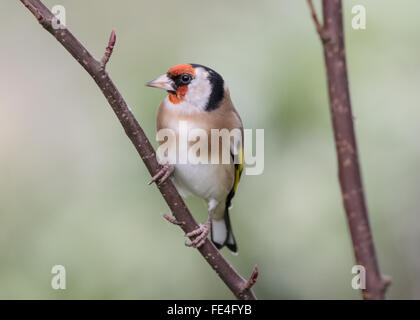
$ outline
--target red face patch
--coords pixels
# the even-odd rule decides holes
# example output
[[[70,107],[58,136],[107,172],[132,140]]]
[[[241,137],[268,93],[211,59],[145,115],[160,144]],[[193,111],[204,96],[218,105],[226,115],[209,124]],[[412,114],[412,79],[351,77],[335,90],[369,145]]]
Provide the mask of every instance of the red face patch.
[[[169,100],[174,104],[178,104],[183,101],[184,98],[188,90],[188,86],[187,85],[185,86],[179,87],[176,92],[176,94],[170,93],[169,94]]]
[[[189,64],[181,64],[173,67],[168,71],[170,77],[175,77],[184,74],[189,74],[193,76],[194,76],[195,72],[194,68]],[[188,90],[188,85],[184,85],[177,88],[175,95],[174,93],[169,93],[169,100],[174,104],[178,104],[183,101],[184,98]]]

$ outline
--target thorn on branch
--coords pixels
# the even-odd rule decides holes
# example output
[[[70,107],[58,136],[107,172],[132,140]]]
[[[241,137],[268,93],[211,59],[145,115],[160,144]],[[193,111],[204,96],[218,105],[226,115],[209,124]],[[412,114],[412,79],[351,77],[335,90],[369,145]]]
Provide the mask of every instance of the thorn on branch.
[[[315,25],[316,30],[319,35],[321,39],[324,44],[328,42],[330,38],[329,37],[324,27],[320,22],[316,13],[312,0],[307,0],[308,5],[310,10],[311,15]]]
[[[177,220],[173,217],[169,217],[167,214],[163,214],[162,217],[169,222],[176,225],[185,225],[185,222],[181,221],[181,222]]]
[[[256,283],[258,276],[258,269],[257,265],[255,265],[252,273],[243,290],[242,289],[242,293],[246,290],[247,290],[251,289],[254,284]]]
[[[105,53],[102,59],[101,60],[101,66],[104,70],[106,66],[106,65],[110,58],[113,52],[114,47],[116,42],[116,34],[114,30],[112,30],[109,40],[108,45],[106,48]]]

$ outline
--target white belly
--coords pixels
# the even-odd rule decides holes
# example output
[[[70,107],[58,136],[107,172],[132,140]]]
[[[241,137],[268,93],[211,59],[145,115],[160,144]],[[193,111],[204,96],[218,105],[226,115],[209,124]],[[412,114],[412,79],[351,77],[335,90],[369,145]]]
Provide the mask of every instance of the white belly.
[[[207,200],[214,199],[220,202],[225,200],[233,185],[234,177],[234,168],[233,164],[176,164],[175,167],[174,178],[176,186],[184,197],[190,193]]]

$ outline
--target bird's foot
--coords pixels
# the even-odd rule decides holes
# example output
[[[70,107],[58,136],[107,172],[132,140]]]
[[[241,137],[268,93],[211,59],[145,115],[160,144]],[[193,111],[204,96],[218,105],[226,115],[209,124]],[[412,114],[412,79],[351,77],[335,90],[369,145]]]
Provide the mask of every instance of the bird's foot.
[[[174,171],[174,166],[170,164],[166,164],[161,167],[161,168],[152,178],[150,182],[147,184],[149,185],[153,183],[157,182],[158,185],[160,185],[164,182],[171,176]]]
[[[210,230],[210,221],[209,221],[204,224],[199,224],[199,228],[194,230],[191,232],[185,234],[186,237],[195,237],[194,239],[189,242],[185,243],[186,246],[191,247],[198,248],[202,246],[205,242],[207,238],[207,236]]]

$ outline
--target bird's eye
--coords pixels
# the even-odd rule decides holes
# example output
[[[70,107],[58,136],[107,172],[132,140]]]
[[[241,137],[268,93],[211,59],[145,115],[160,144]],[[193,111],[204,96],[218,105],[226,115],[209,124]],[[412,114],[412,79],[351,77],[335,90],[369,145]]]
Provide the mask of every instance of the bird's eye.
[[[190,74],[182,74],[180,80],[181,78],[181,82],[185,85],[187,84],[191,81],[191,77],[192,78]]]

